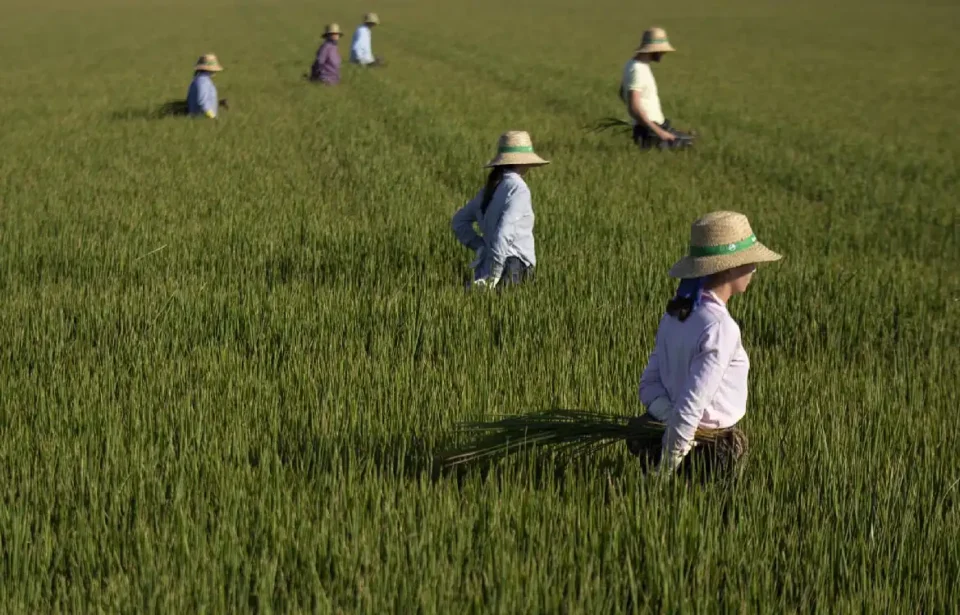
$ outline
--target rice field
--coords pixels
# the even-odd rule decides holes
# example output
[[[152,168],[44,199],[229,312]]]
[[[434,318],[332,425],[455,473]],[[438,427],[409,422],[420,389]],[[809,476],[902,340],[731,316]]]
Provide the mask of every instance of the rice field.
[[[943,612],[955,611],[960,569],[960,282],[958,135],[960,5],[944,0],[730,0],[505,2],[240,0],[125,2],[117,0],[10,0],[0,21],[0,610],[4,612],[628,613]],[[492,472],[435,477],[430,464],[460,421],[560,406],[638,415],[637,387],[661,312],[674,287],[665,271],[683,253],[692,219],[717,208],[747,213],[759,238],[786,258],[760,270],[749,292],[730,303],[751,358],[750,459],[736,488],[650,481],[623,449],[567,466],[548,458],[524,458]],[[482,184],[500,132],[526,129],[550,165],[528,175],[537,214],[537,282],[499,297],[463,292],[470,254],[455,242],[448,219]],[[623,65],[649,25],[665,26],[677,51],[654,68],[666,114],[678,126],[700,132],[696,149],[671,155],[637,152],[625,136],[583,130],[598,118],[625,115],[615,93]],[[366,72],[344,64],[341,87],[312,87],[303,81],[325,23],[336,20],[349,33],[370,9],[380,13],[372,47],[390,66]],[[213,51],[227,68],[215,81],[231,106],[216,122],[151,118],[152,109],[186,94],[193,61]]]

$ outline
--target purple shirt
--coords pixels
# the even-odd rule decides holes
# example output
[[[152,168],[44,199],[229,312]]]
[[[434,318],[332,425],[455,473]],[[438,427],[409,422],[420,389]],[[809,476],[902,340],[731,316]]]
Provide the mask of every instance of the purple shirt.
[[[338,84],[340,80],[340,70],[341,60],[336,43],[327,39],[317,51],[316,59],[311,69],[311,80],[320,81],[326,84],[333,85]]]

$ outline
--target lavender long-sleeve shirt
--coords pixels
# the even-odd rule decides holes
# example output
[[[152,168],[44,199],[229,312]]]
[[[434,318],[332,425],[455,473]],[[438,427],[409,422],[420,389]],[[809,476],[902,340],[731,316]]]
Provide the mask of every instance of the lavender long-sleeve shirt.
[[[687,452],[698,427],[725,428],[735,425],[746,413],[749,360],[741,342],[740,329],[727,310],[726,305],[711,292],[706,291],[701,304],[684,323],[666,313],[661,319],[654,348],[640,382],[639,392],[640,400],[651,415],[667,424],[664,442],[666,449]]]
[[[335,85],[339,83],[340,79],[340,70],[341,60],[336,42],[326,40],[317,51],[316,59],[311,69],[311,80],[318,81],[331,85]]]

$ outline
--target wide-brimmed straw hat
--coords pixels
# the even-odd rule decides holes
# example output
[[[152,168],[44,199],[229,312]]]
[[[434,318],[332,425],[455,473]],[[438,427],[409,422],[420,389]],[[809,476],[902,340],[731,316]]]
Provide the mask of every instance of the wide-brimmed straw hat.
[[[669,41],[668,35],[664,29],[658,27],[654,27],[645,31],[640,46],[636,49],[636,53],[644,53],[671,52],[675,51]]]
[[[549,164],[549,161],[543,159],[535,153],[531,139],[528,133],[524,131],[510,131],[501,135],[498,142],[498,153],[485,167],[521,165],[535,165],[540,166]]]
[[[380,19],[376,13],[366,13],[363,18],[363,23],[368,24],[374,24],[376,25],[380,23]]]
[[[324,37],[332,34],[342,34],[340,27],[338,23],[331,23],[326,26],[324,32]]]
[[[748,264],[755,264],[780,260],[782,256],[774,252],[758,241],[747,218],[743,214],[727,211],[718,211],[706,215],[695,221],[691,227],[691,231],[688,255],[684,257],[670,269],[669,276],[676,278],[696,278],[710,275]]]
[[[199,58],[195,67],[195,70],[199,70],[211,72],[219,72],[223,70],[215,54],[204,54]]]

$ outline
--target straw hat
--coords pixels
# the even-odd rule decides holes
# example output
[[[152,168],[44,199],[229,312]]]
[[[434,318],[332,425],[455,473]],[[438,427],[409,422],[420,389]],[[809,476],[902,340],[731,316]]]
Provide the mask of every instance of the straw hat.
[[[199,58],[195,67],[195,70],[201,70],[211,72],[219,72],[224,70],[217,58],[214,54],[204,54]]]
[[[718,211],[707,214],[694,222],[691,228],[689,253],[670,269],[669,276],[676,278],[696,278],[714,274],[744,265],[776,261],[783,257],[769,249],[757,240],[746,217],[739,213],[727,211]]]
[[[655,27],[645,31],[640,46],[636,49],[636,53],[672,52],[676,50],[670,44],[667,33],[663,28]]]
[[[375,13],[366,13],[363,18],[363,23],[368,24],[379,24],[380,22],[378,15]]]
[[[324,36],[335,34],[342,34],[339,24],[335,23],[331,23],[325,27]]]
[[[524,131],[510,131],[503,134],[499,139],[497,156],[488,163],[486,167],[521,165],[535,165],[540,166],[549,164],[549,161],[544,160],[535,153],[531,139],[528,133]]]

